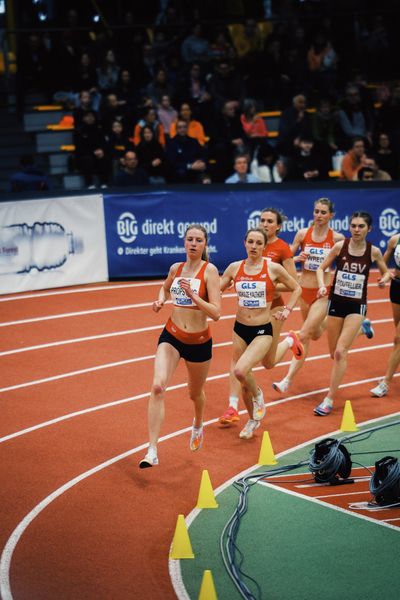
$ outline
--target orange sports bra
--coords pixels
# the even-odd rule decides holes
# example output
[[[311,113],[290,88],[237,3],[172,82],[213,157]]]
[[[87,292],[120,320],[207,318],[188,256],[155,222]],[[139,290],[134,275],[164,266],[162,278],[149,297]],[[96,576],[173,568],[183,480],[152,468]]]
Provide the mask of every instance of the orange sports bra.
[[[238,298],[239,306],[247,308],[261,308],[266,307],[267,303],[272,302],[274,295],[275,287],[269,275],[267,260],[263,260],[263,265],[259,273],[251,275],[245,273],[245,260],[243,260],[240,265],[234,280],[235,287]]]
[[[179,307],[200,310],[194,302],[187,296],[185,292],[180,286],[179,281],[182,277],[181,274],[185,263],[180,263],[171,286],[170,292],[173,305]],[[208,296],[204,276],[208,262],[204,262],[197,274],[193,277],[185,277],[190,283],[191,288],[204,300],[208,300]]]

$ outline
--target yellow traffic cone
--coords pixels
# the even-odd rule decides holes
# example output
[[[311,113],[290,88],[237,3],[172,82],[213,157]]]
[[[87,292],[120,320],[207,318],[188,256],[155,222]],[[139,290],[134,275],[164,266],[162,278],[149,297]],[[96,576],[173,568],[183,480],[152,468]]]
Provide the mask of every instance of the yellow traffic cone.
[[[216,502],[208,471],[209,470],[203,470],[202,475],[197,503],[196,508],[202,509],[209,508],[218,508],[218,503]]]
[[[205,570],[203,576],[199,595],[197,600],[218,600],[214,584],[211,570]]]
[[[170,552],[170,559],[193,559],[194,555],[183,515],[181,513],[178,517],[174,536]]]
[[[277,463],[271,443],[268,431],[264,431],[262,441],[258,462],[258,464],[263,465],[273,465],[277,464]]]
[[[353,412],[351,404],[349,400],[346,400],[341,424],[340,429],[342,431],[359,431],[355,421]]]

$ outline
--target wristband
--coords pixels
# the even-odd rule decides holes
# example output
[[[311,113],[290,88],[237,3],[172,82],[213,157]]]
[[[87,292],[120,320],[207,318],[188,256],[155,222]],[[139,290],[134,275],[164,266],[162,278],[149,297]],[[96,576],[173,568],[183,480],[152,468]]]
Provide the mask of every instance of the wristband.
[[[283,309],[284,310],[289,310],[287,311],[292,312],[293,309],[289,307],[286,305],[285,305]]]

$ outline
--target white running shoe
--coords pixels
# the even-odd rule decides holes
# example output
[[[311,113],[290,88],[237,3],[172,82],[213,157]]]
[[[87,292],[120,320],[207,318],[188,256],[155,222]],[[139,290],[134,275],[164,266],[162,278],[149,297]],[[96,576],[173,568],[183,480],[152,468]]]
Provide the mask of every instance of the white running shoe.
[[[252,400],[253,404],[253,420],[258,421],[262,420],[265,415],[266,411],[265,403],[264,402],[264,398],[262,390],[259,387],[255,399],[254,396]]]
[[[257,421],[253,419],[249,419],[244,427],[241,431],[239,435],[240,438],[245,439],[250,439],[253,437],[254,431],[260,427],[260,421]]]
[[[281,394],[285,394],[288,390],[290,385],[290,380],[286,377],[284,377],[280,382],[276,382],[272,383],[272,386],[274,390]]]
[[[154,454],[150,452],[149,451],[141,461],[140,462],[138,467],[142,469],[157,466],[159,463],[157,455]]]
[[[379,397],[383,397],[388,393],[389,387],[386,383],[382,380],[377,386],[371,389],[370,390],[370,394],[371,392],[372,396]]]

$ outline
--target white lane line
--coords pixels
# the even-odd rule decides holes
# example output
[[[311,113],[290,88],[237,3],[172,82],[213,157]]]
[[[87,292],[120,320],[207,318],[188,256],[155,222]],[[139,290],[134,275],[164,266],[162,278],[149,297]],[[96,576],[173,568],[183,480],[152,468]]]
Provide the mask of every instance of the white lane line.
[[[141,303],[124,305],[81,311],[51,315],[45,315],[45,316],[19,320],[0,323],[0,327],[5,327],[38,322],[58,319],[76,317],[86,315],[96,314],[114,311],[119,311],[152,306],[153,302]],[[367,304],[382,303],[389,303],[389,298],[383,298],[385,299],[371,300]],[[223,298],[236,297],[236,294],[225,294]],[[300,307],[295,307],[293,311],[299,311]],[[166,304],[171,303],[168,300]]]
[[[349,492],[338,494],[333,494],[314,496],[315,498],[319,499],[330,498],[339,497],[343,497],[355,495],[368,494],[369,497],[370,495],[369,489],[365,489],[367,490],[354,492]]]
[[[12,433],[0,438],[0,443],[8,441],[49,426],[86,414],[113,407],[130,402],[149,397],[151,392],[147,392],[138,395],[118,400],[73,412],[38,424],[22,430]],[[330,388],[321,388],[316,390],[303,393],[276,400],[266,404],[267,407],[274,407],[295,400],[324,393]],[[381,379],[381,377],[375,377],[342,384],[340,387],[342,389],[355,386],[366,383],[372,383]],[[224,373],[207,378],[207,382],[228,378],[230,373]],[[168,387],[166,391],[171,391],[184,388],[187,384],[183,383]],[[244,415],[247,411],[244,409],[239,411],[239,415]],[[206,423],[216,423],[219,419],[212,419]],[[258,367],[253,370],[262,370],[264,367]],[[394,375],[394,377],[400,377],[400,373]],[[312,359],[318,359],[316,356]]]
[[[2,388],[0,388],[0,393],[3,393],[19,389],[37,385],[75,376],[96,371],[120,366],[141,361],[154,359],[155,355],[147,355],[149,356],[138,357],[110,363],[106,363],[84,369],[63,373],[57,375],[30,381]],[[349,354],[372,351],[392,347],[392,343],[387,344],[383,344],[354,349],[349,350]],[[319,360],[325,358],[329,358],[329,354],[322,354],[312,357],[308,357],[305,361]],[[213,348],[218,348],[227,346],[233,343],[229,341],[227,342],[223,342],[213,345]],[[279,366],[289,365],[291,361],[279,362]],[[263,367],[259,367],[261,370]]]

